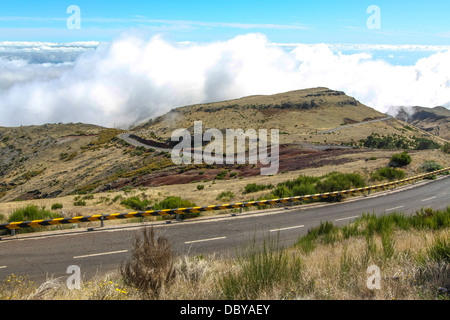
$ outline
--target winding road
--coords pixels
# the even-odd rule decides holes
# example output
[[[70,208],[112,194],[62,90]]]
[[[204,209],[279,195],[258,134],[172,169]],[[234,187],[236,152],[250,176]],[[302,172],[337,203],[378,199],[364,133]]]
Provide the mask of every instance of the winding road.
[[[355,126],[363,125],[365,124],[378,122],[382,121],[386,121],[394,118],[391,116],[383,118],[374,120],[373,120],[362,122],[351,124],[330,129],[323,131],[317,133],[320,134],[325,134],[330,133],[341,130],[347,128]]]

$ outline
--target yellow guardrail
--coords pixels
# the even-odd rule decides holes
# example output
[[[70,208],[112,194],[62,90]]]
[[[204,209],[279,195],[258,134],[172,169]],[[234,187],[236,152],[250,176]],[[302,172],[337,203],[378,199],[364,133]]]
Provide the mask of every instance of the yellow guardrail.
[[[309,195],[291,197],[274,199],[262,200],[216,205],[181,208],[154,210],[138,211],[123,213],[101,214],[86,216],[80,216],[68,218],[58,218],[46,220],[20,221],[0,224],[0,230],[13,230],[25,228],[71,224],[87,222],[112,220],[156,216],[163,216],[176,214],[195,213],[218,210],[241,208],[254,206],[258,206],[291,203],[303,201],[322,199],[335,199],[343,195],[358,193],[369,192],[372,190],[384,189],[396,185],[412,182],[423,179],[430,176],[449,171],[450,167],[404,179],[376,185],[346,190]]]

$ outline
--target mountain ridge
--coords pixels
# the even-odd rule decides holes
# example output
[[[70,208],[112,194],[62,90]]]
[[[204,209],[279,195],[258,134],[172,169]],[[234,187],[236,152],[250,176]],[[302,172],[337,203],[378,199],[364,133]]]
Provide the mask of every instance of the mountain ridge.
[[[320,87],[309,89],[296,90],[272,95],[255,95],[232,100],[180,107],[128,131],[85,124],[47,124],[40,126],[27,126],[12,128],[0,127],[0,202],[50,198],[89,193],[116,191],[126,187],[154,187],[164,185],[185,184],[197,181],[214,181],[216,175],[225,169],[234,171],[240,179],[260,175],[260,166],[177,166],[172,163],[170,152],[137,147],[119,138],[120,133],[128,132],[141,141],[169,142],[173,130],[181,128],[192,128],[195,121],[203,121],[203,128],[232,129],[279,129],[280,145],[280,172],[286,172],[363,160],[368,150],[360,149],[361,140],[374,133],[382,135],[398,135],[408,140],[413,135],[438,141],[442,144],[443,140],[417,128],[409,128],[406,123],[394,118],[385,120],[386,115],[360,103],[343,92]],[[334,128],[340,129],[327,133],[323,132]]]
[[[422,107],[418,106],[413,106],[411,107],[399,107],[395,116],[398,119],[442,138],[446,140],[450,140],[450,110],[442,106],[438,106],[433,108]]]

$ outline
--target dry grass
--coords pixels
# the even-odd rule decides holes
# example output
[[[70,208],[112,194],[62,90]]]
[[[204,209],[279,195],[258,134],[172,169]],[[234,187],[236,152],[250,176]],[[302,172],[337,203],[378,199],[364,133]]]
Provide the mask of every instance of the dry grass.
[[[11,213],[18,209],[31,205],[35,205],[49,209],[55,203],[63,204],[63,208],[56,210],[66,217],[100,214],[106,214],[131,211],[120,203],[121,199],[137,196],[147,199],[152,203],[158,202],[170,196],[179,195],[186,199],[201,206],[223,203],[216,198],[223,192],[232,192],[235,196],[230,202],[248,201],[252,198],[256,199],[267,194],[268,190],[247,194],[243,193],[246,185],[251,183],[276,185],[281,182],[294,179],[300,175],[315,176],[322,176],[333,171],[338,171],[344,173],[351,173],[356,172],[365,177],[370,184],[378,184],[369,179],[371,173],[388,164],[392,155],[399,151],[373,150],[362,155],[358,154],[348,154],[335,158],[349,158],[349,162],[337,165],[331,165],[286,172],[271,176],[261,176],[247,177],[243,179],[221,180],[162,186],[147,188],[136,188],[131,190],[95,193],[92,199],[85,200],[86,206],[74,206],[76,195],[65,196],[54,198],[6,202],[0,203],[0,211],[5,221]],[[419,167],[427,160],[433,160],[446,168],[450,166],[450,158],[440,150],[426,150],[422,151],[408,151],[413,159],[411,164],[404,168],[408,177],[420,174]],[[127,220],[119,220],[117,221],[106,221],[106,225],[127,222]],[[203,190],[196,189],[198,184],[205,185]],[[204,214],[217,214],[217,212],[208,212]],[[375,160],[365,161],[373,156]],[[91,226],[86,223],[81,226]],[[113,201],[116,197],[120,200]],[[85,197],[81,194],[80,199]]]
[[[323,233],[314,239],[314,248],[307,251],[303,245],[286,248],[280,246],[276,238],[267,238],[262,246],[244,246],[236,258],[174,256],[165,237],[152,232],[146,233],[134,245],[136,254],[132,259],[132,269],[142,271],[145,277],[136,277],[136,273],[122,268],[117,271],[83,283],[81,289],[69,290],[62,279],[50,279],[39,286],[14,275],[0,284],[0,299],[59,299],[63,300],[88,299],[98,300],[109,299],[211,300],[221,299],[232,300],[240,299],[311,300],[367,300],[434,300],[449,299],[448,295],[439,293],[438,288],[450,288],[450,266],[449,245],[450,233],[448,217],[450,208],[445,212],[425,211],[416,216],[430,226],[405,227],[402,223],[409,220],[398,217],[395,225],[385,224],[386,220],[380,220],[373,232],[369,232],[373,217],[341,228],[327,224],[330,228],[321,226]],[[371,264],[380,267],[380,289],[368,288],[368,268]],[[442,221],[441,225],[436,225],[431,221]],[[347,233],[345,228],[353,229],[353,233]]]
[[[195,121],[202,121],[203,128],[232,129],[279,129],[280,135],[280,143],[291,143],[300,142],[338,144],[353,142],[357,143],[373,133],[378,133],[382,135],[390,135],[397,134],[408,138],[413,135],[443,142],[443,140],[429,133],[417,128],[413,131],[406,129],[406,123],[394,119],[354,126],[349,126],[328,134],[320,134],[321,131],[342,127],[345,123],[362,122],[372,119],[385,119],[386,115],[360,103],[348,96],[338,94],[325,88],[314,88],[264,96],[253,96],[227,101],[181,107],[148,123],[142,125],[133,131],[138,135],[150,139],[157,137],[164,140],[170,139],[171,134],[175,129],[192,127]],[[317,103],[316,107],[303,109],[295,107],[281,108],[273,107],[284,103],[297,104],[308,104]]]
[[[140,237],[136,237],[133,244],[132,257],[119,267],[119,272],[124,280],[125,284],[134,288],[141,293],[143,298],[147,298],[158,299],[162,291],[172,283],[176,275],[174,264],[174,256],[172,251],[171,244],[166,237],[161,236],[156,239],[153,228],[148,229],[144,228]]]
[[[111,199],[118,195],[128,196],[122,192],[96,193],[94,201],[86,201],[86,207],[73,206],[74,196],[67,195],[86,186],[91,187],[87,192],[94,192],[96,186],[102,186],[110,182],[109,178],[119,180],[131,171],[134,176],[144,175],[148,166],[154,164],[159,160],[152,156],[131,156],[134,149],[110,140],[120,131],[82,124],[54,124],[16,128],[0,128],[0,156],[3,161],[0,165],[0,172],[5,170],[0,183],[0,212],[6,217],[16,209],[31,204],[50,208],[54,202],[62,203],[65,217],[125,210],[120,204],[101,199]],[[179,108],[151,124],[136,128],[135,134],[149,139],[155,135],[168,138],[174,129],[192,126],[194,121],[202,119],[204,128],[278,128],[280,132],[280,143],[341,143],[356,142],[375,132],[381,134],[417,135],[439,140],[427,132],[405,129],[406,124],[394,119],[370,124],[350,127],[328,134],[317,134],[318,131],[341,126],[346,118],[361,122],[368,118],[384,118],[383,114],[359,103],[350,97],[322,88],[314,88],[283,93],[270,96],[255,96],[229,101]],[[356,171],[367,175],[378,168],[384,166],[394,151],[375,150],[362,154],[347,154],[337,158],[347,158],[350,162],[339,165],[330,165],[278,174],[271,177],[253,177],[240,180],[197,182],[193,184],[175,185],[147,188],[143,191],[148,198],[160,201],[166,197],[182,193],[183,197],[199,205],[209,205],[217,203],[216,197],[222,192],[234,192],[236,201],[244,201],[249,198],[241,193],[246,184],[253,183],[276,184],[285,180],[292,179],[301,174],[319,176],[335,170],[346,173]],[[424,160],[434,160],[445,167],[450,165],[450,158],[438,150],[412,151],[413,163],[407,169],[407,176],[415,174]],[[287,103],[310,103],[313,99],[321,106],[303,110],[292,108],[280,109],[263,106]],[[27,192],[40,192],[40,197],[47,199],[14,202],[18,198],[26,198]],[[203,190],[195,189],[198,183],[206,185]],[[167,164],[157,162],[156,169]],[[371,157],[377,157],[375,161],[364,161]],[[61,155],[71,156],[67,158],[61,159]],[[124,171],[123,176],[115,174]],[[253,195],[258,197],[263,193]]]

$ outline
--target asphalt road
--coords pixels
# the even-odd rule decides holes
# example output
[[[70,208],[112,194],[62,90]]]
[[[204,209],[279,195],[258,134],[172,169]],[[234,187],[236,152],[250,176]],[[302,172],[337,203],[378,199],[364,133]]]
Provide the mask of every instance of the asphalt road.
[[[365,124],[377,122],[390,120],[394,118],[391,116],[385,118],[373,120],[362,122],[351,124],[334,128],[319,132],[318,134],[325,134],[341,130],[347,128],[355,126],[363,125]]]
[[[147,149],[153,149],[157,151],[170,152],[173,150],[171,149],[163,148],[151,146],[148,145],[140,142],[130,137],[130,133],[121,133],[123,134],[119,134],[117,137],[123,140],[133,146],[138,147],[143,147]]]
[[[291,245],[302,235],[306,234],[309,228],[319,225],[321,221],[330,221],[337,225],[347,224],[363,213],[387,214],[395,211],[407,214],[413,214],[422,208],[444,209],[450,205],[450,176],[443,176],[434,181],[427,180],[393,190],[374,193],[368,196],[350,198],[340,203],[323,203],[264,210],[255,210],[234,215],[228,214],[194,220],[168,223],[163,222],[121,225],[95,228],[92,232],[82,228],[49,233],[18,235],[0,240],[0,282],[11,275],[27,275],[30,280],[40,283],[51,277],[68,277],[67,268],[72,265],[79,266],[85,282],[97,275],[102,275],[107,271],[117,270],[118,266],[130,256],[134,235],[139,234],[141,227],[153,225],[157,234],[164,234],[169,238],[178,254],[227,256],[235,254],[236,250],[255,241],[259,243],[270,236],[277,236],[282,244]]]

